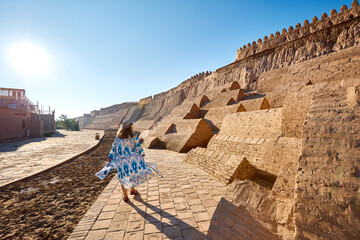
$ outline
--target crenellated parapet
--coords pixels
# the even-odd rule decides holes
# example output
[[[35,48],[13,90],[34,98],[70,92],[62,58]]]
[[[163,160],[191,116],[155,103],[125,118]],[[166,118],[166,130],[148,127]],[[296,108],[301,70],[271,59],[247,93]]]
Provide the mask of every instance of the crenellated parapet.
[[[189,81],[190,85],[193,81],[197,81],[203,79],[208,76],[212,74],[212,71],[205,71],[207,72],[202,72],[198,74],[194,75],[181,83],[182,84],[188,83]]]
[[[194,75],[186,80],[185,81],[193,79],[201,79],[213,73],[211,72],[213,71],[205,71],[207,72],[202,72],[198,74]]]
[[[122,109],[127,108],[134,106],[138,104],[138,102],[123,102],[125,103],[117,104],[104,108],[100,108],[100,115],[111,114],[111,113],[115,113]]]
[[[297,23],[295,27],[291,26],[287,29],[282,29],[281,34],[278,30],[275,34],[270,34],[268,38],[266,35],[263,39],[259,38],[256,43],[254,40],[250,45],[250,42],[237,50],[235,61],[238,61],[255,54],[271,49],[278,47],[289,42],[297,40],[314,33],[328,28],[348,21],[360,16],[360,7],[358,1],[354,0],[349,9],[345,4],[341,7],[339,12],[334,9],[330,11],[330,16],[326,13],[322,13],[320,20],[315,16],[313,18],[311,23],[306,19],[303,24]]]
[[[144,105],[150,103],[152,100],[152,96],[147,97],[142,99],[140,99],[139,103],[140,105]]]
[[[186,80],[185,80],[182,82],[176,87],[172,88],[169,90],[165,92],[160,93],[153,96],[153,101],[160,100],[164,98],[165,96],[171,92],[175,92],[180,91],[182,90],[180,89],[187,88],[195,82],[199,81],[212,74],[212,71],[205,71],[207,72],[202,72],[198,74],[194,75]]]
[[[92,111],[91,111],[90,115],[93,117],[99,115],[100,115],[100,110],[94,110]]]

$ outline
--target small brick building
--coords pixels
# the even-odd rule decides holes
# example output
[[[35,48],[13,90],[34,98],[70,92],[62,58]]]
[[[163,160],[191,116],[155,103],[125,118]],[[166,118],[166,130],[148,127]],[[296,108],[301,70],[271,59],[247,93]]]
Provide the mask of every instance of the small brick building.
[[[27,137],[42,137],[44,133],[54,133],[55,131],[54,111],[46,114],[39,112],[38,106],[33,104],[25,95],[25,89],[0,88],[0,141],[16,138]]]

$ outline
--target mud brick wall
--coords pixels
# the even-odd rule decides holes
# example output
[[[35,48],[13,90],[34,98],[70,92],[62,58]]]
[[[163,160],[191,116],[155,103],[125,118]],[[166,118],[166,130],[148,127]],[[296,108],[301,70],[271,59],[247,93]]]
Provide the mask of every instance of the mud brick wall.
[[[141,115],[143,110],[143,106],[141,105],[135,105],[137,106],[133,106],[129,108],[129,110],[123,120],[128,120],[132,122],[134,122],[138,120],[139,119]]]
[[[230,104],[231,103],[239,101],[244,98],[245,95],[241,89],[236,89],[238,90],[234,90],[227,92],[221,92],[217,93],[210,97],[212,100],[206,104],[204,104],[201,108],[201,109],[206,110],[208,110],[215,107],[223,107]],[[233,99],[230,101],[228,100]]]
[[[231,92],[232,94],[234,93],[233,90],[237,90],[241,89],[239,82],[235,80],[231,80],[233,81],[226,81],[217,83],[215,82],[212,83],[211,88],[210,86],[206,89],[204,90],[209,98],[210,100],[216,98],[219,94],[220,93]],[[205,81],[208,81],[210,79],[205,79]],[[229,96],[232,97],[234,96]]]
[[[76,118],[79,122],[79,125],[80,129],[86,129],[86,126],[92,122],[94,120],[95,116],[90,116],[92,115],[88,114],[87,115],[82,117]]]
[[[129,110],[129,108],[124,108],[126,109],[122,109],[115,113],[113,118],[110,124],[110,128],[113,129],[118,129],[118,128],[123,121]]]
[[[218,88],[220,93],[227,86],[237,80],[242,89],[257,89],[261,93],[266,93],[271,107],[282,107],[287,91],[295,85],[303,85],[310,81],[336,81],[344,77],[348,78],[355,77],[360,73],[350,65],[354,61],[358,61],[359,53],[351,53],[359,49],[351,47],[359,44],[360,36],[359,32],[360,8],[355,0],[350,9],[344,6],[339,13],[334,9],[329,17],[324,13],[320,20],[315,17],[311,24],[306,20],[303,25],[299,24],[294,28],[290,27],[288,31],[286,29],[252,44],[238,51],[236,62],[218,69],[215,73],[203,74],[201,78],[184,82],[166,92],[155,95],[154,100],[145,105],[143,113],[139,117],[145,120],[153,120],[158,121],[170,113],[173,108],[181,103],[187,98],[201,96],[206,92],[210,92]],[[335,61],[339,61],[332,66],[326,66],[331,58]],[[312,62],[316,58],[322,58],[324,62]],[[92,111],[93,117],[101,111]],[[305,65],[295,65],[301,61]],[[329,73],[323,68],[332,69]],[[268,70],[279,70],[277,72]],[[108,109],[104,108],[103,112]]]
[[[96,115],[93,121],[90,121],[92,122],[85,127],[88,129],[110,129],[110,125],[114,117],[114,114],[112,113],[110,114],[100,115]]]
[[[91,120],[86,124],[84,124],[85,119],[82,124],[84,126],[81,128],[90,129],[103,129],[101,130],[110,129],[117,129],[121,123],[125,120],[129,120],[134,122],[139,119],[143,109],[144,108],[136,103],[123,103],[125,104],[115,105],[106,109],[106,111],[111,111],[115,109],[117,109],[121,107],[121,109],[113,113],[105,114],[101,114],[97,115]]]
[[[286,61],[297,60],[308,57],[304,53],[308,53],[311,57],[311,52],[304,51],[304,45],[322,40],[327,42],[327,45],[317,46],[321,50],[326,51],[329,47],[328,45],[336,43],[340,34],[350,26],[359,21],[358,17],[360,14],[360,8],[358,2],[354,1],[349,9],[345,5],[341,8],[339,13],[334,9],[330,12],[330,17],[325,13],[323,13],[320,20],[316,16],[313,18],[311,23],[306,19],[303,24],[297,23],[295,29],[291,25],[286,31],[285,27],[281,32],[277,31],[275,34],[270,34],[270,37],[264,36],[263,40],[259,38],[257,42],[253,41],[252,44],[248,43],[246,47],[245,44],[242,48],[238,49],[235,60],[240,62],[252,57],[253,58],[261,58],[267,55],[272,54],[282,48],[292,52],[303,51],[303,56],[299,54],[288,55]],[[344,45],[340,45],[343,47],[335,46],[335,49],[344,48]],[[224,69],[231,67],[229,66],[225,66]]]
[[[270,104],[265,97],[260,97],[256,98],[250,97],[247,100],[246,98],[239,102],[244,106],[245,111],[255,111],[259,110],[270,109]],[[255,96],[253,97],[258,97],[256,96]]]
[[[325,86],[325,83],[319,83],[321,84],[300,86],[291,90],[288,94],[284,101],[283,107],[282,132],[283,136],[289,137],[293,137],[301,139],[303,126],[305,120],[314,94],[318,91]]]
[[[207,146],[209,141],[213,135],[213,133],[208,123],[203,119],[184,119],[174,124],[172,131],[162,136],[157,137],[166,144],[166,149],[172,150],[178,152],[187,152],[194,148],[198,146],[203,147]]]
[[[207,235],[207,239],[213,240],[222,239],[253,239],[274,240],[279,239],[276,235],[272,233],[258,221],[251,216],[246,209],[240,206],[235,205],[230,201],[222,197],[217,207],[211,220],[211,224]]]
[[[277,138],[271,139],[244,137],[243,138],[223,135],[216,135],[209,141],[208,148],[212,150],[225,153],[244,157],[252,164],[256,167],[273,174],[278,175],[284,165],[290,162],[291,163],[299,157],[300,152],[301,140],[294,138]]]
[[[334,84],[330,83],[314,95],[304,126],[301,156],[297,171],[295,196],[296,202],[295,215],[297,231],[297,238],[314,238],[339,239],[356,239],[360,234],[360,214],[359,175],[360,163],[359,159],[360,153],[359,143],[360,129],[360,78]]]
[[[187,106],[188,107],[194,105],[192,104],[196,104],[199,108],[200,107],[205,103],[209,101],[210,101],[210,100],[207,95],[199,95],[201,96],[194,97],[190,97],[186,98],[182,104],[183,106]]]
[[[236,180],[231,184],[227,188],[228,195],[224,198],[222,198],[217,207],[211,220],[208,235],[209,239],[281,239],[276,233],[282,236],[286,236],[285,239],[294,239],[294,234],[291,223],[293,222],[292,199],[284,198],[275,194],[268,190],[260,187],[259,185],[250,181],[242,181]]]
[[[267,139],[277,137],[281,135],[282,115],[282,108],[276,109],[264,110],[249,112],[243,112],[231,114],[226,116],[223,121],[219,134],[228,136],[241,137],[246,137],[248,136],[254,138],[265,138]]]
[[[145,120],[157,120],[158,118],[158,114],[161,110],[163,106],[164,102],[163,98],[158,100],[154,100],[149,103],[145,105],[144,106],[143,114],[142,115],[142,119]]]
[[[242,159],[239,157],[231,158],[232,155],[221,152],[204,148],[198,147],[193,149],[188,153],[186,158],[186,162],[193,164],[199,167],[221,181],[227,183],[229,182],[236,168],[240,163]]]
[[[139,104],[142,105],[150,103],[152,100],[152,96],[147,97],[142,99],[140,99]]]
[[[235,104],[223,107],[215,107],[210,109],[206,114],[204,118],[209,124],[214,132],[218,132],[219,131],[223,120],[226,115],[229,114],[238,112],[240,109],[240,103],[236,104]]]
[[[165,116],[169,114],[173,110],[175,106],[177,106],[183,102],[186,97],[188,89],[184,89],[182,85],[180,85],[168,91],[155,95],[154,96],[153,101],[145,105],[144,104],[144,108],[143,112],[140,117],[144,120],[155,120],[155,122],[159,121],[161,119]]]
[[[226,116],[219,134],[212,137],[206,149],[198,148],[189,152],[187,156],[186,161],[203,169],[223,182],[229,183],[240,163],[246,158],[249,163],[256,168],[279,177],[275,180],[276,191],[288,196],[292,196],[295,179],[295,175],[293,171],[288,171],[287,167],[293,170],[294,164],[298,159],[300,154],[301,139],[295,138],[281,137],[282,119],[282,108],[277,109],[265,110],[258,111],[235,113]],[[278,185],[287,181],[291,182],[282,188]]]
[[[218,99],[225,100],[230,98],[234,98],[236,101],[240,101],[244,96],[244,94],[242,90],[241,89],[237,89],[229,91],[224,91],[224,86],[226,86],[229,84],[225,84],[223,85],[222,85],[215,90],[213,90],[209,92],[207,92],[207,96],[208,95],[210,99]]]
[[[140,120],[136,121],[133,125],[133,130],[137,132],[141,132],[145,130],[149,130],[154,126],[155,122],[154,120]]]
[[[192,119],[199,118],[200,116],[200,110],[198,106],[195,103],[191,105],[186,104],[182,104],[178,106],[176,106],[170,114],[171,117],[175,117],[176,116],[183,119]]]
[[[313,59],[286,67],[262,73],[259,77],[257,92],[265,94],[272,108],[282,107],[285,99],[289,92],[295,91],[299,88],[310,84],[312,85],[332,81],[340,81],[343,79],[349,79],[356,78],[360,73],[359,64],[360,66],[360,48],[355,47],[354,47],[326,55]]]
[[[169,129],[173,123],[177,123],[174,121],[165,121],[167,120],[157,123],[157,124],[151,131],[149,135],[152,136],[161,136],[165,134],[169,131]]]

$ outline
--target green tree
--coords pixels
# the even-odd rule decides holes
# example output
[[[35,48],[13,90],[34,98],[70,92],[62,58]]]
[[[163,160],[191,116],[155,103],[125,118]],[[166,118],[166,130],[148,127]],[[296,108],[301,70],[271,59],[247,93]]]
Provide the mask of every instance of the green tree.
[[[74,131],[78,131],[80,130],[78,122],[74,119],[70,119],[66,116],[68,115],[61,114],[63,115],[60,115],[58,120],[56,122],[57,126],[61,126],[65,129],[69,130],[69,129]]]
[[[63,126],[62,127],[68,130],[68,119],[67,115],[62,114],[62,115],[59,116],[59,124]]]

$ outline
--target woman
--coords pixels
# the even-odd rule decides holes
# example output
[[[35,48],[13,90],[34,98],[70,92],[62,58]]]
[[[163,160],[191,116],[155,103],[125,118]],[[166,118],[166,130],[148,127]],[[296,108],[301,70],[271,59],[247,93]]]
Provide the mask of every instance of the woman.
[[[108,156],[109,163],[99,172],[94,174],[101,179],[103,179],[108,175],[111,170],[115,168],[117,172],[117,177],[121,184],[124,195],[124,201],[127,202],[128,200],[127,190],[131,188],[130,194],[135,195],[138,193],[135,189],[136,186],[150,179],[154,176],[160,174],[155,164],[149,163],[144,161],[145,154],[141,146],[138,135],[133,133],[132,128],[132,122],[126,119],[123,123],[115,138]]]

